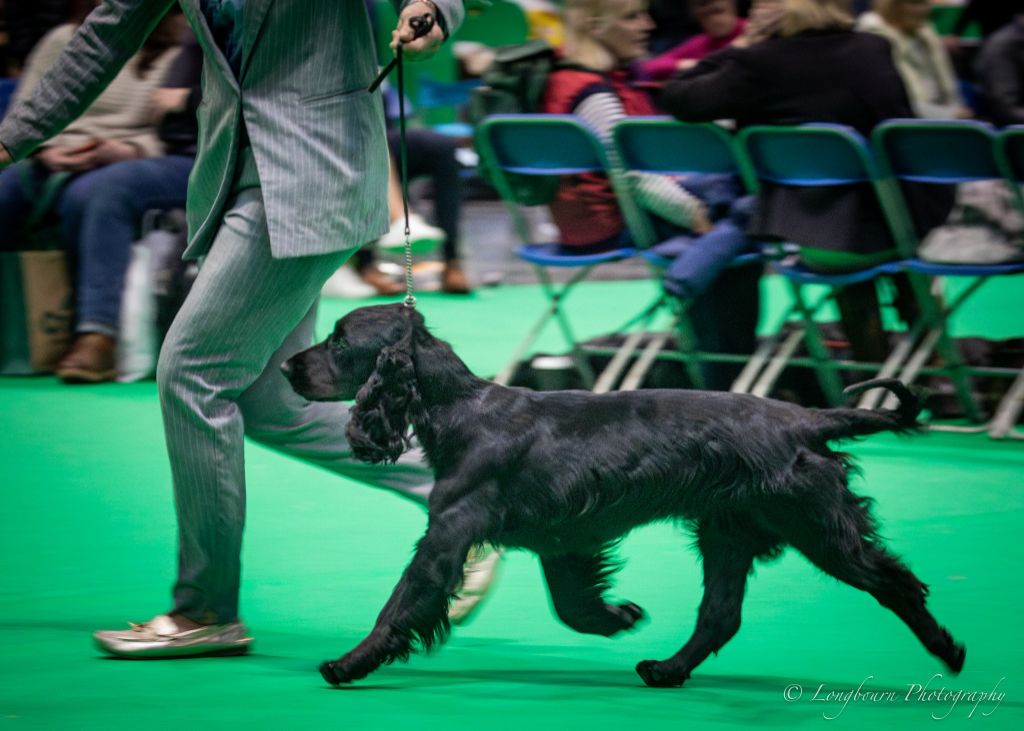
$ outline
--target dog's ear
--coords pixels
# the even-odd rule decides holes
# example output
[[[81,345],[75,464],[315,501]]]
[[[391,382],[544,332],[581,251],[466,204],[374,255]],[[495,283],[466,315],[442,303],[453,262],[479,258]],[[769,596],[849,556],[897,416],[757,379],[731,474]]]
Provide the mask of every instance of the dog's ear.
[[[374,371],[358,393],[346,431],[355,458],[372,463],[395,462],[409,444],[408,428],[410,423],[422,414],[422,404],[417,384],[415,368],[409,351],[411,343],[408,337],[398,343],[383,348],[378,355]]]

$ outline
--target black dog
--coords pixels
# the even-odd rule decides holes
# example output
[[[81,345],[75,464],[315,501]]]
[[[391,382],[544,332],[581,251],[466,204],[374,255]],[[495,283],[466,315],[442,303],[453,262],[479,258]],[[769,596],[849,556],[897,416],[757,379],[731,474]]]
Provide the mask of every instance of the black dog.
[[[427,531],[371,633],[353,651],[319,668],[333,685],[362,678],[383,664],[406,659],[416,643],[427,648],[447,636],[447,604],[457,590],[469,547],[484,542],[528,549],[539,554],[557,617],[577,632],[609,636],[632,627],[644,614],[634,603],[612,604],[603,600],[615,567],[611,553],[616,541],[638,525],[667,520],[682,521],[694,530],[703,559],[704,592],[695,632],[681,650],[665,661],[641,661],[636,670],[649,686],[680,686],[709,654],[717,651],[738,631],[746,581],[755,560],[774,558],[790,544],[826,573],[867,592],[900,617],[929,651],[958,673],[966,652],[925,608],[926,586],[882,545],[869,510],[870,500],[849,491],[850,457],[830,449],[827,442],[885,431],[903,432],[915,429],[920,400],[898,381],[873,381],[859,387],[885,386],[900,396],[899,410],[812,409],[746,395],[678,390],[652,390],[600,395],[571,391],[543,393],[499,386],[474,376],[447,344],[431,336],[415,309],[398,304],[357,309],[340,320],[328,340],[292,357],[281,368],[297,392],[311,400],[356,400],[346,432],[356,457],[371,462],[395,461],[408,444],[410,423],[436,474]]]

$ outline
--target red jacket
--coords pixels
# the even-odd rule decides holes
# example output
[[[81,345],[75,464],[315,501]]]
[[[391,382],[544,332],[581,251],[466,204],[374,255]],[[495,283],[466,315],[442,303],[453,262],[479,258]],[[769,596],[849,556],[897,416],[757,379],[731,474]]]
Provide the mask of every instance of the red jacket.
[[[564,177],[557,193],[550,206],[553,221],[560,230],[562,244],[568,246],[586,246],[596,244],[621,234],[625,226],[612,186],[603,174],[583,174]],[[544,113],[573,114],[583,100],[595,93],[613,93],[621,100],[626,115],[649,115],[657,112],[646,91],[631,85],[630,73],[623,69],[616,69],[607,74],[581,69],[559,69],[550,74],[541,108]]]

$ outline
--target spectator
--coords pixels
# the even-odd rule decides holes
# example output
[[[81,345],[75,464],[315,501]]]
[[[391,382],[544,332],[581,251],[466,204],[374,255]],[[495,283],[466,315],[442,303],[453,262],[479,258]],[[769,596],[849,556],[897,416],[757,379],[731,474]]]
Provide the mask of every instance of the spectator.
[[[857,24],[858,30],[877,34],[889,40],[895,65],[903,81],[916,116],[927,118],[944,119],[968,118],[974,115],[966,106],[960,93],[957,78],[945,47],[929,22],[930,0],[874,0],[874,11],[862,15]]]
[[[987,117],[996,125],[1024,124],[1024,11],[1024,2],[1015,2],[1019,13],[1013,21],[986,41],[978,58],[976,68],[982,103]]]
[[[853,21],[843,0],[780,0],[762,15],[760,34],[767,39],[744,48],[728,48],[704,59],[695,68],[677,75],[666,84],[661,101],[667,110],[680,119],[697,122],[731,118],[741,127],[759,124],[791,125],[812,122],[845,124],[865,135],[886,118],[914,116],[905,89],[893,62],[888,42],[870,34],[852,32]],[[788,240],[802,245],[802,258],[811,267],[825,271],[856,270],[898,256],[871,186],[865,185],[819,188],[794,188],[763,181],[749,230],[755,237]],[[871,283],[843,288],[837,296],[844,329],[857,359],[876,362],[884,358],[886,347],[875,286]],[[927,230],[943,221],[953,200],[943,191],[929,190],[927,196],[908,190],[920,229]],[[914,318],[913,302],[904,283],[899,304],[905,321]]]
[[[453,138],[427,129],[408,129],[406,133],[408,179],[427,177],[431,178],[435,213],[439,229],[431,225],[410,209],[411,240],[415,243],[418,239],[429,245],[441,241],[444,266],[441,276],[441,290],[451,294],[468,294],[472,290],[461,264],[459,249],[459,219],[461,214],[462,188],[459,163],[455,156],[457,144]],[[392,216],[392,227],[377,243],[378,248],[404,252],[404,220],[400,185],[397,173],[399,138],[398,129],[391,129],[388,134],[388,142],[392,155],[392,177],[389,192],[389,206]],[[376,289],[379,294],[389,295],[404,291],[404,283],[396,284],[377,269],[375,253],[370,246],[357,251],[353,258],[362,279]]]
[[[152,97],[178,52],[181,16],[173,15],[164,20],[151,35],[141,49],[83,114],[60,134],[48,141],[32,158],[0,172],[0,218],[5,224],[0,230],[0,250],[10,250],[18,247],[21,226],[33,204],[32,192],[25,187],[38,187],[54,176],[68,180],[57,201],[56,212],[60,215],[89,196],[95,171],[114,162],[162,154],[162,145],[156,133]],[[74,34],[77,26],[66,23],[46,35],[30,56],[15,101],[29,98],[36,84]]]
[[[655,114],[656,109],[646,90],[636,86],[628,65],[644,54],[651,23],[642,0],[629,0],[619,3],[608,0],[570,0],[566,5],[566,43],[562,53],[572,67],[557,69],[550,75],[542,103],[542,111],[549,113],[578,115],[610,146],[613,125],[625,116]],[[586,174],[564,179],[551,204],[552,217],[561,234],[561,243],[568,253],[585,253],[616,248],[628,240],[629,236],[615,193],[609,180],[604,175]],[[710,229],[706,206],[666,176],[647,175],[638,178],[635,186],[638,202],[651,212],[678,228],[704,232]]]
[[[563,56],[573,65],[551,73],[542,106],[545,112],[578,115],[606,143],[613,166],[618,161],[610,140],[613,126],[625,116],[651,114],[657,111],[646,91],[634,85],[629,65],[643,55],[651,25],[644,0],[572,0],[566,4],[566,43]],[[633,174],[627,178],[636,203],[650,215],[662,239],[683,232],[697,235],[686,248],[730,250],[750,244],[741,230],[730,226],[739,186],[732,179],[691,178],[680,181],[665,175]],[[700,292],[676,291],[673,278],[665,281],[671,292],[692,297],[690,311],[699,347],[710,352],[747,353],[754,348],[758,309],[758,267],[729,270]],[[606,176],[587,174],[564,178],[550,206],[552,218],[559,231],[565,253],[589,253],[619,247],[630,239],[614,190]],[[726,389],[732,380],[729,368],[706,369],[707,386]]]
[[[58,364],[57,375],[66,383],[95,383],[114,379],[116,372],[115,350],[119,328],[122,294],[133,242],[137,240],[144,212],[152,209],[165,210],[185,207],[188,182],[196,154],[198,132],[196,113],[201,97],[200,80],[203,53],[191,33],[170,69],[161,89],[155,93],[154,105],[160,117],[159,136],[164,146],[166,155],[117,162],[95,171],[83,191],[65,204],[61,212],[65,241],[77,260],[77,297],[75,338],[69,351]]]
[[[747,21],[738,16],[737,0],[689,0],[691,12],[703,31],[668,51],[651,59],[640,63],[639,72],[641,76],[654,80],[663,80],[676,71],[691,68],[702,58],[733,43],[746,29]]]

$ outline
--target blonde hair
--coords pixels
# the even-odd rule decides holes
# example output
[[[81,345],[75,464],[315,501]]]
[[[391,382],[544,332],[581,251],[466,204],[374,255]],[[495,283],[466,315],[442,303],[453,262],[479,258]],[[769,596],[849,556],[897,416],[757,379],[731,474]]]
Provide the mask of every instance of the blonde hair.
[[[618,60],[597,37],[604,30],[625,14],[624,10],[631,4],[628,0],[566,0],[564,9],[565,31],[564,52],[568,61],[599,71],[607,71],[618,65]],[[642,0],[642,5],[646,8],[646,0]]]
[[[849,0],[782,0],[784,15],[781,26],[781,35],[790,36],[811,30],[850,29],[854,23],[850,10]]]

